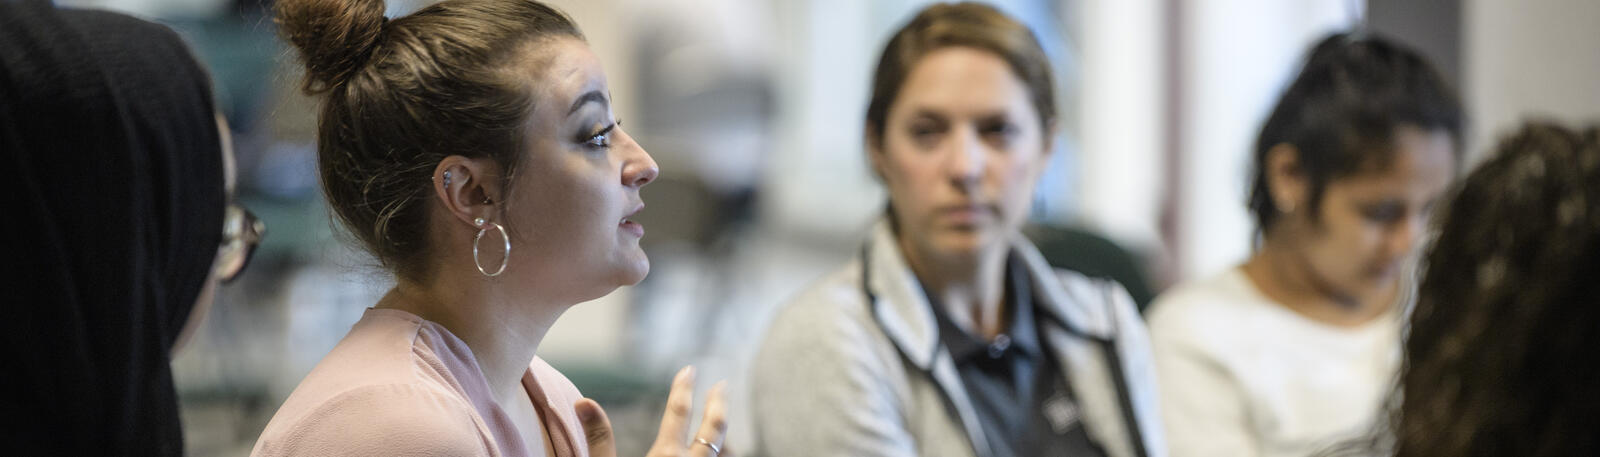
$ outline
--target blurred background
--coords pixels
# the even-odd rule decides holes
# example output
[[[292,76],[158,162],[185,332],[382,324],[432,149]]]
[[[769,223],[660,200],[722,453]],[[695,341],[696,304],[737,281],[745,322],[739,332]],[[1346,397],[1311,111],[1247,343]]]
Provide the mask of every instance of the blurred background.
[[[671,374],[685,363],[699,366],[701,392],[717,379],[729,379],[735,402],[729,441],[734,449],[754,448],[743,406],[751,392],[745,371],[775,310],[794,292],[850,259],[883,206],[884,194],[867,170],[861,133],[872,66],[886,38],[927,0],[552,0],[576,19],[606,66],[618,116],[660,164],[663,177],[644,191],[652,274],[644,282],[571,309],[549,334],[538,352],[604,405],[618,430],[621,455],[641,455],[653,437]],[[1038,189],[1030,232],[1059,266],[1099,270],[1124,280],[1142,301],[1176,281],[1217,272],[1242,260],[1251,249],[1251,224],[1244,205],[1250,145],[1264,116],[1312,42],[1329,32],[1363,26],[1418,47],[1460,88],[1470,114],[1469,164],[1493,137],[1527,116],[1600,121],[1600,2],[1583,0],[1004,0],[992,2],[1032,26],[1054,61],[1063,120],[1049,168]],[[201,334],[174,363],[191,455],[246,455],[266,422],[295,385],[389,286],[387,275],[332,226],[315,174],[315,103],[297,92],[299,65],[272,25],[270,0],[61,0],[59,4],[120,10],[168,24],[180,31],[211,70],[220,105],[232,124],[240,166],[240,201],[260,215],[271,231],[246,275],[223,290]],[[420,0],[387,0],[391,16],[403,15],[429,2]]]

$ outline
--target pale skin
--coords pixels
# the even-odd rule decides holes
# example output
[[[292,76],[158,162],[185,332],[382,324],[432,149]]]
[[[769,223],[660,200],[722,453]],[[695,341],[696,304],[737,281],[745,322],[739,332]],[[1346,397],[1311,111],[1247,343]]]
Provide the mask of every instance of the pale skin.
[[[648,272],[650,263],[638,244],[644,228],[629,218],[644,208],[639,191],[660,173],[654,160],[621,129],[611,110],[611,97],[600,62],[584,42],[570,38],[551,38],[525,46],[522,62],[511,70],[526,81],[537,102],[526,123],[526,149],[511,179],[493,160],[453,155],[438,162],[433,174],[434,192],[429,203],[429,263],[419,279],[398,278],[397,284],[375,307],[403,310],[443,325],[470,347],[496,400],[536,455],[549,453],[549,437],[521,380],[548,329],[572,305],[604,296],[620,286],[638,283]],[[661,434],[650,456],[710,455],[709,448],[685,438],[689,407],[692,403],[693,371],[687,368],[674,379]],[[586,399],[574,405],[589,437],[591,456],[604,457],[614,454],[609,425],[597,403]],[[696,435],[721,446],[726,428],[721,384],[709,391],[705,419]],[[479,265],[492,272],[506,259],[505,272],[492,278],[479,272],[472,255],[474,238],[484,229]],[[506,228],[513,249],[505,256],[500,233],[493,224]]]
[[[1266,296],[1308,319],[1337,327],[1357,327],[1388,313],[1398,298],[1400,272],[1426,228],[1431,210],[1452,181],[1456,164],[1453,141],[1446,131],[1426,131],[1413,126],[1402,126],[1395,131],[1393,157],[1387,167],[1371,167],[1328,183],[1314,219],[1309,184],[1300,168],[1298,150],[1287,143],[1270,148],[1265,165],[1269,191],[1281,217],[1266,233],[1258,250],[1243,266],[1243,271]]]
[[[983,50],[966,47],[949,47],[932,51],[914,63],[887,115],[882,138],[867,138],[872,167],[888,188],[901,249],[916,276],[961,328],[991,339],[1006,329],[1003,284],[1010,239],[1017,234],[1028,215],[1031,197],[1051,147],[1048,133],[1053,129],[1033,106],[1030,89],[999,56]]]

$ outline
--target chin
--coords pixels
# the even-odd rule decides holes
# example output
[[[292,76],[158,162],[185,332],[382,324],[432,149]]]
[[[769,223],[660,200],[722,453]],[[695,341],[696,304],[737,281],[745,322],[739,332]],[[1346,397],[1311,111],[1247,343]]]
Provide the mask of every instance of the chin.
[[[639,283],[648,275],[650,267],[647,260],[641,262],[636,266],[627,270],[622,277],[622,285],[631,286]]]
[[[939,250],[941,254],[953,257],[965,257],[976,256],[985,249],[1002,243],[1003,239],[995,234],[985,230],[957,231],[951,230],[940,235],[935,244],[935,248]]]
[[[618,272],[619,286],[629,286],[637,284],[647,276],[650,270],[650,263],[648,258],[642,250],[638,250],[627,258],[622,260],[618,266]]]

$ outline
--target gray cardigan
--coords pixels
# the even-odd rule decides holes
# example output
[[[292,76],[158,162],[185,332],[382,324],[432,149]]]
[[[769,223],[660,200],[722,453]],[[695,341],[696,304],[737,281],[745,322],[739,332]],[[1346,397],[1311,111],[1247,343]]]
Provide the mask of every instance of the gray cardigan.
[[[857,259],[805,290],[778,314],[753,365],[751,408],[761,456],[986,456],[989,446],[951,357],[939,342],[936,322],[928,303],[886,223],[880,222]],[[1058,357],[1076,397],[1086,432],[1112,457],[1165,456],[1154,371],[1144,326],[1126,292],[1117,283],[1050,268],[1030,242],[1018,235],[1012,242],[1013,252],[1023,258],[1044,314],[1044,337]]]

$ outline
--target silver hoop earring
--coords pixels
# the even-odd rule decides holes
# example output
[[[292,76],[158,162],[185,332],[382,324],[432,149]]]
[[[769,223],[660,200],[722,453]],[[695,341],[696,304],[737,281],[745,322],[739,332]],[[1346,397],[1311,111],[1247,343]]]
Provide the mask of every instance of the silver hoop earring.
[[[504,272],[508,263],[511,246],[508,235],[504,228],[500,224],[486,221],[482,217],[474,219],[474,223],[481,228],[474,239],[473,248],[473,256],[475,265],[480,273],[488,277],[494,277],[498,276]],[[493,226],[494,229],[498,230],[502,238],[503,242],[504,255],[498,269],[491,273],[483,267],[479,258],[479,243],[488,229],[486,225]]]

